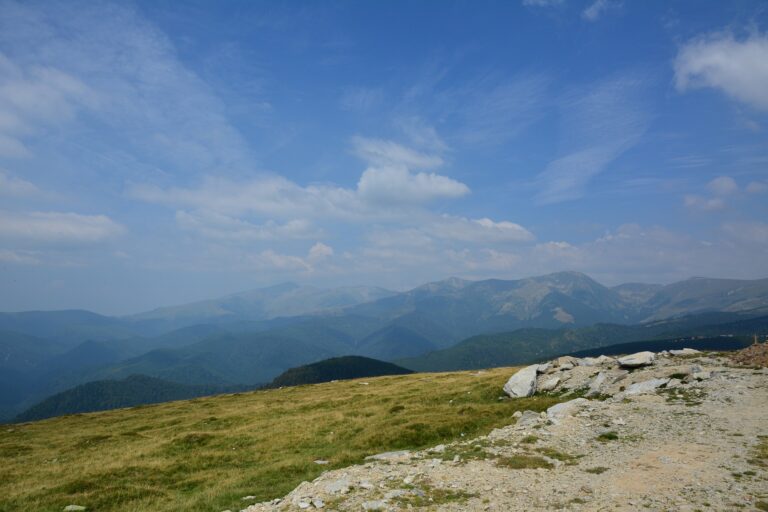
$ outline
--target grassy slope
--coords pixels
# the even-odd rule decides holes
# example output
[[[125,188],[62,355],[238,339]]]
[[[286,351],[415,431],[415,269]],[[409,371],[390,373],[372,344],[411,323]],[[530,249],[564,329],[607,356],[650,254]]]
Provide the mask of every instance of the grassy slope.
[[[543,410],[557,400],[543,396],[517,400],[497,400],[511,369],[497,369],[475,374],[468,372],[395,376],[235,394],[104,412],[61,417],[34,423],[3,426],[0,430],[0,511],[22,510],[59,511],[67,504],[82,504],[90,510],[109,511],[150,510],[157,512],[182,510],[207,512],[242,508],[241,496],[254,495],[261,500],[281,496],[303,480],[311,480],[325,470],[359,462],[367,455],[389,450],[424,447],[459,437],[463,433],[471,436],[511,422],[514,411],[526,409]],[[327,467],[314,464],[315,458],[331,461]]]

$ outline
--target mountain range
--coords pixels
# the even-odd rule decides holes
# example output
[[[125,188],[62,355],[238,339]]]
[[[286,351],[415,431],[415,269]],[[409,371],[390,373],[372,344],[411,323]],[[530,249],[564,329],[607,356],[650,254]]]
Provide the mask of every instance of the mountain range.
[[[474,337],[514,332],[516,351],[534,354],[548,342],[551,349],[566,352],[639,339],[643,329],[621,330],[625,326],[657,325],[698,314],[700,325],[729,322],[768,314],[768,279],[746,280],[694,278],[664,286],[634,283],[607,287],[578,272],[564,272],[516,280],[494,279],[475,281],[451,278],[398,293],[374,287],[319,288],[287,284],[121,317],[110,317],[82,311],[0,313],[0,420],[14,415],[46,397],[91,381],[124,379],[137,374],[190,386],[264,385],[289,368],[337,356],[354,355],[399,362],[410,369],[450,367],[421,365],[420,358],[450,359],[453,366],[478,348]],[[602,328],[602,338],[562,335],[600,324],[614,326]],[[545,341],[541,329],[560,333],[560,342]]]

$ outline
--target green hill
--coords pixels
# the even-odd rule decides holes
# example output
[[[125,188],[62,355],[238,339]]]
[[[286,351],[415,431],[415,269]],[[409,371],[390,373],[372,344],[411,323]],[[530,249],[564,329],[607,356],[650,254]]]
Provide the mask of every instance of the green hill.
[[[329,359],[287,370],[273,380],[269,387],[292,386],[306,384],[312,384],[340,380],[391,375],[398,375],[414,373],[412,371],[390,363],[360,356],[345,356]]]

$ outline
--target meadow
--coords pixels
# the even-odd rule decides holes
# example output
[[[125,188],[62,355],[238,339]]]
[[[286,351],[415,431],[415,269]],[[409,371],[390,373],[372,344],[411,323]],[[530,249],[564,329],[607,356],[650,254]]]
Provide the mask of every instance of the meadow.
[[[32,423],[0,425],[0,511],[61,511],[67,504],[78,504],[95,511],[215,511],[244,508],[243,496],[255,496],[258,501],[281,497],[302,481],[313,479],[324,471],[361,462],[365,456],[390,450],[423,448],[464,436],[474,436],[513,422],[512,414],[519,409],[545,410],[558,398],[499,399],[502,386],[514,370],[501,368],[486,371],[422,374],[373,378],[225,395],[103,412],[72,415]],[[320,459],[330,462],[325,466],[314,463]]]

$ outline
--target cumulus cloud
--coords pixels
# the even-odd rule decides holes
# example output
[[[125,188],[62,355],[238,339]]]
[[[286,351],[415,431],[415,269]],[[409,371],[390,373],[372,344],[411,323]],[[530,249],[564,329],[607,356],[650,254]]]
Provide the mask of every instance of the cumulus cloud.
[[[684,92],[690,89],[707,87],[719,89],[727,95],[741,102],[761,110],[768,110],[768,35],[755,33],[742,40],[737,39],[732,32],[712,34],[692,40],[681,47],[674,63],[675,83],[678,90]]]
[[[21,240],[40,242],[95,242],[114,237],[123,233],[124,228],[105,215],[84,215],[73,213],[49,212],[34,212],[24,213],[0,212],[0,237]]]
[[[738,185],[734,179],[728,176],[721,176],[714,179],[707,184],[707,187],[713,194],[721,196],[731,195],[739,190]]]
[[[441,198],[455,198],[463,196],[470,192],[469,188],[464,184],[451,178],[433,173],[414,173],[403,167],[371,167],[364,171],[357,185],[357,192],[363,200],[379,204],[422,203]]]

